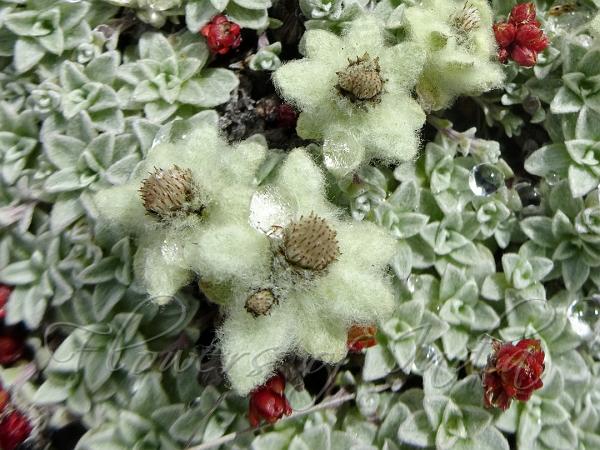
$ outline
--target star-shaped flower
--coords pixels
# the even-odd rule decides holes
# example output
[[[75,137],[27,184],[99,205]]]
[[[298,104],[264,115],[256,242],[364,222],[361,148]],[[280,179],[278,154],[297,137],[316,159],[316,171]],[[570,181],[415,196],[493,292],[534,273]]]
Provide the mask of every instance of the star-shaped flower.
[[[280,169],[276,179],[256,192],[252,198],[250,220],[255,229],[246,232],[248,239],[253,239],[259,256],[239,252],[238,260],[248,258],[261,262],[245,273],[240,272],[239,277],[231,286],[226,319],[219,332],[225,370],[234,389],[243,396],[267,380],[274,373],[278,361],[288,354],[308,355],[326,362],[339,362],[347,353],[348,330],[355,325],[370,325],[390,315],[394,308],[394,299],[386,265],[395,252],[395,240],[373,223],[345,221],[339,218],[340,212],[325,199],[323,175],[304,149],[293,150]]]
[[[169,139],[153,147],[135,170],[127,184],[100,191],[95,197],[95,204],[103,224],[117,233],[130,233],[137,236],[138,244],[134,265],[137,275],[150,295],[160,303],[166,302],[179,288],[190,281],[193,274],[186,261],[185,253],[196,245],[194,241],[205,230],[211,229],[215,223],[247,223],[248,206],[254,187],[254,173],[264,158],[266,147],[258,140],[249,140],[232,147],[225,143],[219,136],[216,128],[207,122],[200,122],[173,139]]]
[[[372,15],[366,15],[353,22],[348,31],[341,37],[323,30],[310,30],[305,33],[303,50],[306,58],[285,64],[274,73],[274,80],[282,95],[302,111],[298,120],[297,133],[305,139],[323,139],[325,163],[329,170],[338,175],[344,175],[354,170],[362,163],[374,158],[390,162],[405,161],[415,156],[419,142],[417,131],[423,125],[425,118],[423,111],[410,95],[423,66],[425,55],[419,46],[408,42],[386,48],[382,33],[383,27]]]
[[[504,79],[502,69],[496,60],[496,44],[492,28],[492,12],[486,0],[424,0],[421,4],[406,9],[405,14],[406,28],[410,40],[418,44],[425,49],[427,56],[425,66],[417,85],[417,90],[422,106],[428,110],[438,110],[449,106],[457,95],[476,95],[500,85]]]

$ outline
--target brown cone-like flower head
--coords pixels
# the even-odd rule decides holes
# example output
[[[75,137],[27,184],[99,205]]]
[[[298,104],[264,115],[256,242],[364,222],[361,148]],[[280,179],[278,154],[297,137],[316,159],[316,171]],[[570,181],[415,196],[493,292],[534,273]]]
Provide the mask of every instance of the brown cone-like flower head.
[[[372,60],[366,52],[362,57],[358,57],[355,61],[350,60],[347,68],[336,73],[338,76],[338,82],[337,87],[340,93],[354,102],[361,101],[379,102],[385,80],[381,77],[379,61],[378,57]]]
[[[140,189],[140,193],[146,210],[150,213],[157,215],[162,219],[166,219],[171,217],[180,212],[185,211],[193,197],[194,191],[191,171],[188,169],[182,169],[175,165],[170,169],[166,170],[155,168],[155,172],[143,181]]]
[[[285,228],[284,237],[283,249],[286,260],[293,265],[306,269],[317,271],[323,270],[339,256],[339,247],[336,237],[336,232],[329,226],[325,220],[312,213],[307,217],[301,217],[299,221],[292,223]]]
[[[273,305],[278,303],[277,299],[274,295],[271,290],[263,289],[256,292],[249,296],[245,304],[245,309],[255,317],[261,316],[269,314],[270,311]]]

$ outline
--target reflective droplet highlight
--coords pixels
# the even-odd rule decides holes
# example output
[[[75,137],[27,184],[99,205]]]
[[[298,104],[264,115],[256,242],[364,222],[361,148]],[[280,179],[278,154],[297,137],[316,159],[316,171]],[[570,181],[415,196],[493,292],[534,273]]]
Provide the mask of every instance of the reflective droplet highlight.
[[[600,330],[600,293],[593,296],[576,300],[569,305],[567,312],[568,319],[575,333],[586,341],[594,341],[597,337]]]
[[[498,168],[491,164],[485,163],[476,165],[471,171],[469,178],[469,186],[473,193],[478,196],[487,196],[493,194],[504,185],[504,175]]]

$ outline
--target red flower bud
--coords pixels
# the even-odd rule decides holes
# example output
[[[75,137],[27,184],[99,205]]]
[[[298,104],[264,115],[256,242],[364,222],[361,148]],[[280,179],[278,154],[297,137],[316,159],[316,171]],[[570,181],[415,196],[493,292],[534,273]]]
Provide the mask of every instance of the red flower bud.
[[[0,284],[0,320],[3,320],[5,318],[6,314],[5,306],[7,303],[11,293],[12,293],[12,288],[9,286],[2,284]]]
[[[498,23],[493,25],[493,28],[496,40],[500,48],[506,48],[510,46],[514,40],[516,35],[517,29],[513,24],[509,23]]]
[[[3,450],[15,450],[31,435],[32,428],[28,420],[24,415],[17,411],[13,411],[5,416],[0,423],[0,448]]]
[[[525,24],[519,26],[516,33],[516,41],[517,45],[527,48],[537,53],[543,51],[548,45],[548,40],[543,31],[536,26],[531,24]]]
[[[510,14],[509,21],[516,25],[527,23],[534,23],[536,20],[536,8],[534,3],[530,2],[515,5],[512,10]]]
[[[347,345],[350,352],[358,353],[365,349],[377,345],[376,336],[377,328],[374,326],[365,326],[353,325],[348,331]]]
[[[535,339],[523,339],[516,344],[495,342],[493,354],[488,358],[488,362],[483,374],[484,402],[486,407],[496,407],[505,410],[510,406],[512,399],[527,401],[535,390],[540,389],[543,385],[541,378],[545,368],[544,362],[545,354],[541,347],[540,341]]]
[[[297,114],[294,108],[290,105],[285,103],[277,106],[276,109],[277,118],[276,121],[278,127],[283,128],[295,128],[297,119]]]
[[[529,48],[520,46],[518,45],[514,45],[511,50],[510,54],[512,59],[518,64],[524,67],[531,67],[535,65],[537,61],[537,53]]]
[[[260,423],[262,419],[269,423],[274,423],[285,415],[291,415],[292,409],[284,393],[285,387],[285,379],[280,373],[271,378],[262,386],[256,389],[250,394],[249,411],[249,421],[252,427],[257,427]]]
[[[207,24],[203,27],[200,32],[207,40],[208,46],[213,53],[224,54],[228,53],[232,49],[237,48],[241,42],[241,29],[239,25],[230,21],[223,15],[217,15]]]
[[[498,52],[498,60],[503,64],[507,62],[509,58],[510,54],[508,50],[504,48],[500,48]]]
[[[2,335],[0,338],[0,365],[4,366],[9,365],[15,362],[20,359],[23,355],[25,348],[24,342],[16,337],[9,335]]]

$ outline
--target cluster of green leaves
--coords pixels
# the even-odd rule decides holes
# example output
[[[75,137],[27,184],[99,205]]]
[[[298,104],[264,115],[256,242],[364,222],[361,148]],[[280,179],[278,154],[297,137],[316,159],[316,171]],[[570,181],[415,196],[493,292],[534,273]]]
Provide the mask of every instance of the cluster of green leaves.
[[[187,27],[192,33],[196,33],[217,14],[224,13],[233,21],[245,28],[259,29],[266,29],[270,23],[267,10],[272,6],[272,0],[136,0],[102,0],[110,4],[133,9],[140,20],[157,28],[162,28],[168,21],[178,24],[183,15]]]

